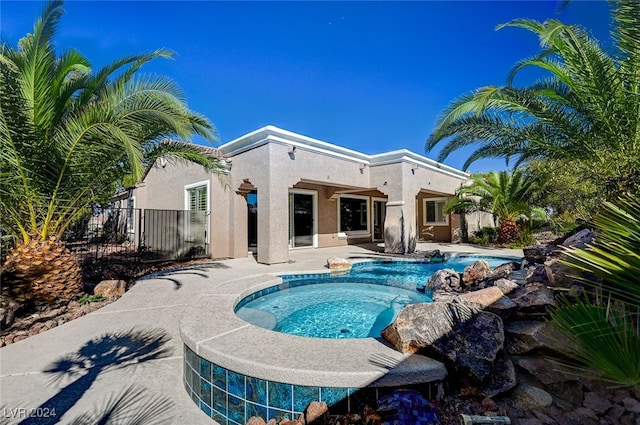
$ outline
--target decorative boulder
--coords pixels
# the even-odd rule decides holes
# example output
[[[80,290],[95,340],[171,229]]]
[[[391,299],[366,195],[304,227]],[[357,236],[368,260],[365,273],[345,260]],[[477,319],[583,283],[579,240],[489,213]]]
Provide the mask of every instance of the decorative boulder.
[[[499,279],[494,282],[495,287],[500,289],[504,295],[510,294],[512,292],[520,287],[517,283],[512,280],[506,279]]]
[[[475,291],[462,294],[458,296],[457,301],[463,303],[472,303],[477,305],[481,308],[488,307],[504,298],[504,295],[500,289],[496,287],[490,287],[488,288],[482,289]]]
[[[327,260],[327,266],[331,271],[332,274],[348,273],[351,269],[352,265],[349,261],[343,258],[337,257],[329,257]]]
[[[126,282],[123,280],[104,280],[94,287],[94,295],[101,295],[109,299],[120,298],[125,292],[126,286]]]
[[[504,278],[506,278],[510,276],[512,272],[518,269],[518,265],[514,262],[509,262],[501,265],[497,267],[492,270],[485,276],[484,280],[491,282]]]
[[[595,237],[595,233],[590,229],[584,229],[573,235],[568,237],[562,244],[562,246],[567,247],[571,247],[580,249],[584,249],[587,245],[592,244]]]
[[[527,283],[510,294],[510,298],[518,305],[520,312],[525,313],[545,312],[548,307],[555,304],[553,291],[541,282],[530,282],[532,283]]]
[[[401,311],[395,321],[382,332],[382,336],[400,351],[406,353],[420,353],[444,362],[455,370],[480,382],[492,371],[494,360],[503,347],[504,341],[503,322],[499,316],[473,308],[463,304],[441,303],[411,304]]]
[[[435,272],[429,279],[426,284],[426,289],[433,291],[460,292],[464,289],[461,286],[460,276],[454,269],[442,269]]]
[[[517,379],[515,367],[511,359],[503,352],[501,352],[496,360],[492,371],[485,379],[482,383],[481,388],[482,393],[487,397],[493,397],[510,390],[517,385]]]
[[[544,333],[547,327],[546,322],[525,320],[527,321],[518,321],[509,323],[505,325],[505,348],[508,353],[513,354],[524,354],[536,349],[544,346]]]
[[[576,269],[572,268],[564,264],[557,258],[552,258],[544,262],[544,268],[547,279],[552,284],[558,286],[569,287],[577,281],[573,276],[577,276],[581,273]]]
[[[514,392],[514,401],[516,406],[520,409],[527,411],[533,411],[540,410],[551,405],[553,401],[552,396],[541,388],[529,385],[520,385]]]
[[[490,267],[488,262],[484,260],[479,260],[471,265],[466,267],[463,273],[463,283],[468,286],[471,283],[485,278],[490,272]]]

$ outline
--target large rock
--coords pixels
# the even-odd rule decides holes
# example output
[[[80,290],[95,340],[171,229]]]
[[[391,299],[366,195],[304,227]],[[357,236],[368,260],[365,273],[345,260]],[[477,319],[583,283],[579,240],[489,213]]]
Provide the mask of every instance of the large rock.
[[[569,287],[576,282],[576,277],[580,275],[580,272],[576,269],[563,264],[559,258],[552,258],[544,262],[544,266],[545,274],[548,280],[552,285],[565,287]]]
[[[94,287],[94,295],[101,295],[106,298],[111,299],[118,298],[124,294],[126,289],[126,282],[123,280],[104,280]]]
[[[590,229],[583,229],[577,233],[567,238],[562,244],[562,246],[567,247],[582,249],[586,248],[588,245],[592,244],[595,237],[595,233]]]
[[[493,397],[510,390],[517,385],[517,378],[514,365],[511,359],[503,352],[501,352],[496,360],[492,371],[485,379],[482,383],[480,390],[485,397]]]
[[[526,260],[527,264],[542,264],[546,259],[548,250],[545,246],[540,245],[536,246],[530,246],[523,248],[524,259]]]
[[[514,404],[520,409],[526,411],[534,411],[541,410],[546,407],[551,406],[553,400],[552,396],[541,388],[530,385],[522,385],[517,387],[513,394]]]
[[[460,275],[454,269],[442,269],[435,272],[429,279],[426,284],[426,289],[433,291],[456,292],[462,292],[463,289],[461,285]]]
[[[559,371],[556,365],[545,358],[537,356],[514,356],[513,358],[517,366],[525,370],[545,385],[549,385],[567,382],[571,380],[571,377]]]
[[[468,286],[472,283],[480,280],[485,278],[490,272],[490,267],[488,262],[484,260],[479,260],[464,269],[463,276],[463,283]]]
[[[347,273],[351,270],[352,264],[347,260],[343,258],[333,256],[327,259],[327,266],[332,274],[338,274]]]
[[[505,348],[508,353],[513,354],[524,354],[541,347],[544,346],[544,332],[547,327],[545,322],[537,321],[517,321],[505,324]]]
[[[516,289],[520,286],[515,282],[511,280],[502,278],[500,279],[499,279],[494,282],[494,286],[499,288],[505,296],[506,295],[510,293]]]
[[[485,277],[485,281],[491,282],[495,281],[499,279],[507,278],[512,272],[518,269],[518,265],[514,262],[509,262],[501,265],[495,268],[488,273]]]
[[[462,294],[457,298],[458,302],[465,303],[470,303],[475,304],[483,308],[490,306],[495,303],[505,298],[504,295],[500,289],[496,287],[491,287],[483,289],[475,291]]]
[[[523,312],[544,312],[550,306],[554,305],[555,301],[553,291],[544,284],[540,282],[528,282],[510,294],[509,297],[517,304],[520,311]]]
[[[459,372],[480,383],[493,370],[493,363],[497,355],[503,348],[504,340],[503,323],[500,317],[492,313],[482,311],[463,304],[443,303],[423,303],[408,306],[400,312],[395,321],[382,332],[382,336],[402,352],[425,354],[443,362]]]

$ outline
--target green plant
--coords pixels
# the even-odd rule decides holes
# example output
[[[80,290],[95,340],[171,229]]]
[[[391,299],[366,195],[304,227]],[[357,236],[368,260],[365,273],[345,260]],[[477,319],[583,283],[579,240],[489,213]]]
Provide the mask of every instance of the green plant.
[[[182,93],[175,83],[164,77],[139,75],[140,67],[155,59],[173,57],[172,53],[165,50],[119,59],[94,73],[87,59],[75,50],[70,49],[57,56],[54,39],[63,12],[61,0],[46,4],[32,31],[14,47],[4,43],[0,46],[0,169],[3,175],[0,190],[0,226],[17,238],[15,248],[8,253],[5,265],[15,275],[18,283],[10,288],[13,296],[28,301],[45,303],[70,300],[81,292],[81,271],[74,257],[65,247],[61,239],[66,230],[86,213],[88,208],[107,199],[120,187],[129,187],[138,182],[145,170],[161,157],[174,161],[188,160],[199,164],[209,171],[225,171],[224,166],[211,150],[192,144],[165,139],[176,136],[189,140],[195,133],[214,141],[215,129],[206,118],[188,109]]]
[[[594,377],[623,386],[632,385],[640,389],[640,278],[640,201],[634,196],[625,196],[616,203],[606,203],[603,209],[594,219],[593,224],[596,230],[595,244],[584,249],[566,248],[564,263],[582,273],[576,273],[587,289],[585,300],[564,298],[558,306],[551,310],[551,324],[569,342],[559,348],[576,363],[565,365],[577,373],[587,373]]]
[[[84,305],[89,303],[105,301],[107,298],[103,295],[97,295],[83,294],[82,296],[77,299],[79,300],[77,300],[79,304]]]
[[[533,210],[530,200],[537,180],[520,170],[504,171],[483,173],[472,175],[468,183],[457,190],[456,195],[445,206],[445,212],[467,213],[481,211],[493,214],[499,220],[498,243],[508,243],[518,240],[520,236],[521,224],[517,222],[524,216],[531,224]]]
[[[484,245],[489,245],[495,243],[497,238],[498,233],[498,229],[494,227],[489,226],[485,226],[475,232],[471,241],[475,244]]]
[[[484,86],[455,100],[443,111],[425,146],[427,153],[444,141],[438,160],[443,161],[453,152],[463,147],[477,147],[464,164],[464,169],[480,158],[496,158],[515,159],[518,164],[539,159],[550,159],[564,167],[578,169],[581,182],[587,182],[610,201],[625,192],[640,194],[640,124],[640,24],[640,1],[610,1],[611,32],[612,38],[605,49],[582,27],[564,24],[553,19],[542,22],[526,19],[514,20],[497,28],[513,27],[525,29],[537,36],[541,46],[540,53],[515,64],[505,86]],[[531,68],[542,72],[547,77],[524,87],[514,86],[514,80],[521,70]]]

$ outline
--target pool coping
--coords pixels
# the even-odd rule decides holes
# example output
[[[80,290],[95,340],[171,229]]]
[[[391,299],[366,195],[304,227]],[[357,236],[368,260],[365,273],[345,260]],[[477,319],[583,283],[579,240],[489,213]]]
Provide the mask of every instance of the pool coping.
[[[441,381],[448,375],[443,363],[421,355],[400,353],[380,339],[369,338],[349,339],[327,339],[300,337],[268,330],[248,323],[236,316],[233,308],[244,297],[254,292],[282,283],[282,278],[275,274],[261,274],[223,283],[212,291],[202,296],[180,322],[180,334],[184,343],[199,356],[224,368],[256,378],[299,385],[354,388],[399,386]],[[301,274],[331,274],[325,269]]]

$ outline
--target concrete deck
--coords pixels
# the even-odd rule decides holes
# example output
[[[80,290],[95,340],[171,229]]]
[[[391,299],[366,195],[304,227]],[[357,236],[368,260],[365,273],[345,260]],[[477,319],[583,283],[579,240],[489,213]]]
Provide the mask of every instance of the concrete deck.
[[[355,259],[378,256],[373,245],[315,249],[295,250],[290,253],[294,262],[269,266],[256,263],[252,258],[218,261],[212,264],[166,273],[140,281],[119,300],[83,317],[0,349],[0,424],[42,424],[69,423],[84,414],[96,418],[120,397],[127,398],[130,404],[123,414],[143,413],[143,407],[157,401],[167,409],[158,411],[165,424],[212,425],[213,421],[200,411],[188,396],[182,384],[183,344],[179,329],[180,321],[208,296],[224,293],[234,282],[271,273],[323,270],[327,257],[336,256]],[[419,243],[418,250],[439,249],[444,252],[459,252],[522,257],[522,250],[488,250],[466,245]],[[260,344],[261,335],[248,335],[246,340]],[[131,389],[141,391],[137,397],[131,396]],[[25,414],[34,413],[38,418],[26,419]],[[209,321],[219,320],[210,316]]]

